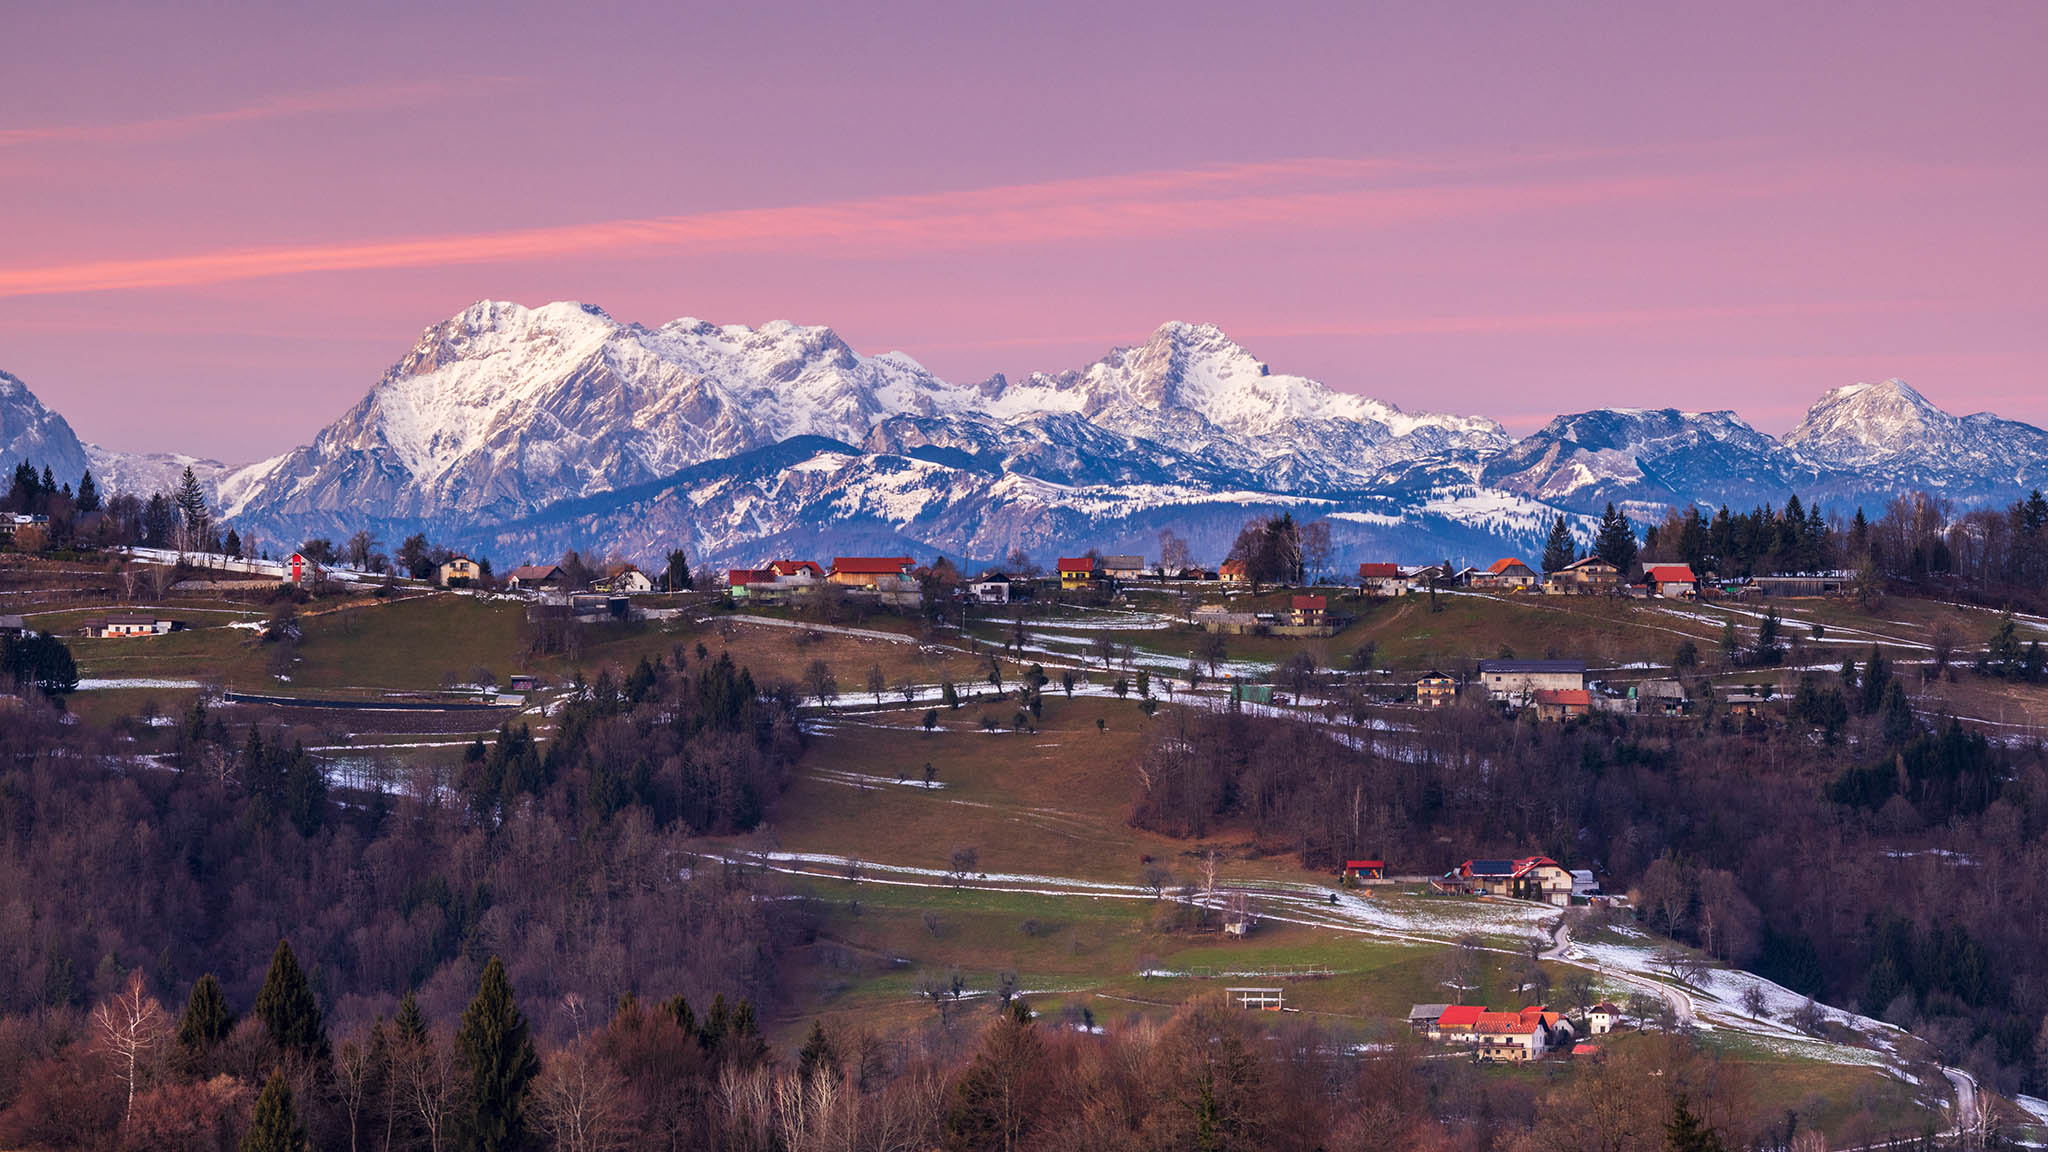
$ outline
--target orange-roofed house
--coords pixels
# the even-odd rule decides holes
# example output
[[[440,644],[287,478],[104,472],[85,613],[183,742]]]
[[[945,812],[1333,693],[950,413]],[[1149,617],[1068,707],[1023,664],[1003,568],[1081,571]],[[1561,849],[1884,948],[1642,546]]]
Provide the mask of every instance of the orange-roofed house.
[[[1093,557],[1061,557],[1057,563],[1057,572],[1063,589],[1071,590],[1092,587],[1100,574],[1096,561]]]
[[[1483,1012],[1473,1024],[1471,1038],[1477,1058],[1483,1061],[1524,1062],[1533,1060],[1544,1051],[1547,1035],[1541,1023],[1518,1012]]]
[[[1472,586],[1511,591],[1534,587],[1540,582],[1536,572],[1518,558],[1503,558],[1496,561],[1484,572],[1476,575],[1472,581]]]
[[[1646,568],[1643,581],[1656,594],[1670,598],[1680,598],[1697,597],[1699,585],[1697,577],[1689,565],[1655,565]]]
[[[1583,689],[1538,689],[1534,694],[1533,702],[1539,720],[1561,722],[1570,719],[1587,715],[1591,707],[1589,690]]]
[[[1219,567],[1219,578],[1223,584],[1246,584],[1250,582],[1247,564],[1240,561],[1226,561]]]

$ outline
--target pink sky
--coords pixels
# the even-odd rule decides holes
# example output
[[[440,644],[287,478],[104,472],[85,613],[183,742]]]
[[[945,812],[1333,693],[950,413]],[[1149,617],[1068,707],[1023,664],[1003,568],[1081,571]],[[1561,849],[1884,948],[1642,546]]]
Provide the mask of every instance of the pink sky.
[[[1935,5],[1327,4],[984,5],[954,4],[454,7],[419,5],[48,7],[9,19],[9,68],[0,71],[0,359],[89,439],[128,450],[185,450],[239,462],[301,443],[358,398],[425,328],[479,298],[591,301],[624,320],[825,323],[867,353],[901,348],[951,380],[1075,367],[1172,319],[1213,321],[1275,367],[1415,408],[1487,414],[1523,432],[1555,413],[1605,405],[1732,408],[1766,431],[1783,431],[1828,387],[1901,375],[1943,407],[2048,422],[2048,6],[2028,3]]]

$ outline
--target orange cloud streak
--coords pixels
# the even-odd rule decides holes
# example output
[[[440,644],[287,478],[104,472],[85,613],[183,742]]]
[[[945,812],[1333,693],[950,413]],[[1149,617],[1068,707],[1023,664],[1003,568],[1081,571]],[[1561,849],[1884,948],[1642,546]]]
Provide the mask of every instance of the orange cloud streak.
[[[243,248],[173,256],[0,269],[0,298],[187,286],[276,276],[629,254],[648,247],[720,252],[803,252],[845,256],[883,256],[1100,239],[1123,239],[1283,225],[1290,227],[1383,226],[1451,216],[1496,214],[1665,194],[1681,186],[1677,179],[1653,177],[1597,179],[1487,178],[1424,162],[1326,159],[1133,174],[947,192],[384,241]]]

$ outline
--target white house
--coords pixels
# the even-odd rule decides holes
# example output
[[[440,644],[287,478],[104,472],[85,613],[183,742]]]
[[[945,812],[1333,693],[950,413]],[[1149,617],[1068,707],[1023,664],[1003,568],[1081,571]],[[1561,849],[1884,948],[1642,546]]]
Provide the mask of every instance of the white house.
[[[1000,573],[988,573],[969,586],[970,595],[974,602],[982,604],[1005,605],[1011,602],[1011,582],[1007,575]]]
[[[593,586],[595,590],[617,594],[645,594],[655,591],[653,581],[637,568],[628,567]]]

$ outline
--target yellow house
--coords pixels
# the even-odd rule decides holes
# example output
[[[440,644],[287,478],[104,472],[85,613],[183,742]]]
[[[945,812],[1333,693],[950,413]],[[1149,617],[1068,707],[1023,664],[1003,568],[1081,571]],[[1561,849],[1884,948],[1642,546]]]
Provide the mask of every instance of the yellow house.
[[[437,574],[439,583],[444,586],[456,586],[458,582],[465,583],[474,583],[481,578],[480,568],[469,558],[461,555],[455,555],[438,567]]]
[[[1093,586],[1098,576],[1098,569],[1094,557],[1059,558],[1057,569],[1062,588],[1070,590]]]

